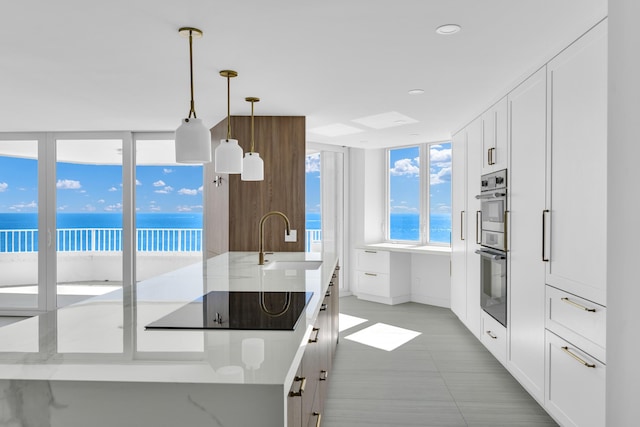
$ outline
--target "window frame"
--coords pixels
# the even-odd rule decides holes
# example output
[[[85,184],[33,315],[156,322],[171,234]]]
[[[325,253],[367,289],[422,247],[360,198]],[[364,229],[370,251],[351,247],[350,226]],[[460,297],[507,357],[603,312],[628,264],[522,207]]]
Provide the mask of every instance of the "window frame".
[[[385,163],[386,174],[385,187],[385,242],[394,244],[412,244],[424,246],[451,247],[451,243],[437,242],[432,242],[430,234],[430,224],[431,216],[430,212],[431,186],[430,160],[431,146],[436,145],[451,144],[450,140],[439,141],[390,147],[386,148]],[[391,239],[390,235],[391,231],[391,163],[391,152],[394,150],[404,149],[417,147],[419,151],[419,203],[419,236],[418,240],[407,240]],[[426,173],[423,165],[427,165]]]

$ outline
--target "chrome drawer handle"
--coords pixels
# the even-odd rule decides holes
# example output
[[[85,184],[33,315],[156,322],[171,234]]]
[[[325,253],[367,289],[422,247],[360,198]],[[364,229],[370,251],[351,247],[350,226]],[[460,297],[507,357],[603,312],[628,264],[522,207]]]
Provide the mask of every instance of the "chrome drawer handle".
[[[498,337],[491,332],[493,331],[486,331],[486,334],[489,336],[493,339],[497,339]]]
[[[371,273],[363,273],[368,276],[372,276],[377,277],[377,274]]]
[[[377,252],[378,251],[366,250],[363,252],[367,253],[376,254]]]
[[[570,300],[570,299],[566,297],[562,297],[561,300],[575,307],[588,312],[596,312],[596,309],[594,308],[589,308]]]
[[[587,362],[569,350],[567,346],[560,347],[564,352],[583,365],[588,368],[595,368],[596,366],[597,365],[593,364]]]

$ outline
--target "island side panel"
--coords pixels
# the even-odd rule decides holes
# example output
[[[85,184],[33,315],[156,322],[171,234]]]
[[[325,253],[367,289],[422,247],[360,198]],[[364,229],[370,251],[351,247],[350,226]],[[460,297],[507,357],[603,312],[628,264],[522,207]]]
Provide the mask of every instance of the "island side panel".
[[[45,427],[89,426],[96,427],[174,427],[178,426],[201,427],[244,427],[249,426],[280,427],[284,425],[283,385],[216,384],[133,383],[109,382],[0,380],[0,426],[22,426],[35,425]]]

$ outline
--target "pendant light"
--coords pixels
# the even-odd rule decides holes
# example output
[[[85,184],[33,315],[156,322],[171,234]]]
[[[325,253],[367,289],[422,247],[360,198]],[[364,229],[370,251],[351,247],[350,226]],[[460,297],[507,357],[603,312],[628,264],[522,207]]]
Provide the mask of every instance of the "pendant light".
[[[224,70],[220,71],[220,76],[227,78],[227,139],[222,139],[215,151],[215,173],[238,174],[242,173],[242,160],[243,153],[242,148],[238,145],[238,141],[231,138],[230,98],[230,79],[237,76],[237,72],[232,70]]]
[[[175,133],[175,144],[176,162],[181,163],[199,164],[211,162],[211,136],[210,132],[203,123],[202,120],[197,118],[194,103],[193,67],[192,50],[192,45],[193,37],[202,38],[202,31],[196,28],[188,27],[179,28],[179,34],[189,39],[190,73],[190,84],[191,94],[190,109],[188,117],[182,120],[182,124],[178,128]]]
[[[250,152],[246,153],[243,162],[241,178],[244,181],[260,181],[264,180],[264,165],[263,161],[260,157],[259,153],[254,152],[255,145],[254,140],[254,103],[260,101],[260,99],[255,97],[248,97],[244,100],[251,103],[251,145]]]

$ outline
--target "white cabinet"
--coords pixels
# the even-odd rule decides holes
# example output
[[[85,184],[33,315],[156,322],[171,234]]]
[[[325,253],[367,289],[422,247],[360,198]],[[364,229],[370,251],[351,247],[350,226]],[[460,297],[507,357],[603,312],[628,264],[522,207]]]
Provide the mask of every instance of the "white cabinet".
[[[468,214],[466,210],[466,142],[467,134],[465,129],[452,136],[452,168],[454,172],[452,176],[452,223],[451,246],[451,289],[450,302],[451,310],[461,319],[466,319],[466,242],[468,235],[465,226],[465,219]]]
[[[546,328],[567,340],[577,345],[602,361],[606,363],[606,307],[555,288],[547,285],[546,290]]]
[[[499,361],[503,364],[506,364],[507,350],[507,329],[496,320],[485,312],[481,311],[481,333],[480,340],[494,356]]]
[[[480,193],[482,135],[482,122],[479,117],[466,128],[467,132],[467,203],[466,228],[467,232],[466,247],[466,318],[464,322],[469,329],[476,337],[480,337],[480,256],[474,252],[480,248],[481,231],[480,216],[481,208],[480,201],[474,197]]]
[[[606,245],[607,131],[607,27],[605,21],[586,34],[548,63],[548,133],[547,144],[548,168],[547,173],[548,245],[544,255],[550,259],[547,266],[546,283],[606,306]]]
[[[526,389],[541,403],[544,399],[545,278],[545,264],[542,258],[542,217],[545,206],[546,87],[546,69],[543,67],[508,95],[510,126],[510,146],[511,164],[508,172],[509,194],[509,208],[508,221],[510,225],[508,262],[509,332],[508,368]]]
[[[451,292],[451,309],[476,337],[480,338],[480,258],[474,251],[479,248],[480,234],[480,202],[475,197],[480,191],[482,136],[482,119],[478,118],[454,136],[453,141],[453,165],[454,169],[452,187],[452,207],[454,215],[452,219]]]
[[[368,249],[356,249],[356,256],[355,279],[358,298],[388,304],[397,304],[410,301],[411,285],[411,258],[407,254]]]
[[[606,365],[585,351],[547,330],[546,336],[547,368],[547,389],[545,407],[563,426],[588,427],[600,427],[605,426],[605,391]]]
[[[481,116],[482,124],[482,174],[488,173],[507,168],[508,158],[508,110],[507,97],[504,97]]]

